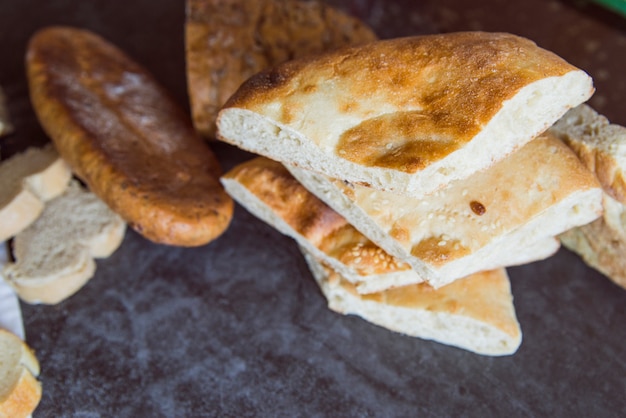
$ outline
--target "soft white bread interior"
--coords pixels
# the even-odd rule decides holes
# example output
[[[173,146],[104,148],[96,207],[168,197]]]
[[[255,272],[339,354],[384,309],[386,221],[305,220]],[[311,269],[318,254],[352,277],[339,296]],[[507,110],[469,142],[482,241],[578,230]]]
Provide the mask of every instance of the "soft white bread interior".
[[[60,157],[52,145],[41,148],[30,147],[24,152],[13,156],[0,164],[0,242],[13,236],[31,224],[42,212],[45,202],[61,194],[67,187],[72,176],[70,168]]]
[[[351,284],[334,271],[303,250],[305,258],[331,309],[342,314],[354,314],[372,323],[403,334],[435,341],[485,355],[498,356],[513,354],[521,344],[522,334],[515,312],[508,276],[505,269],[501,269],[478,273],[436,290],[424,283],[397,288],[366,295],[359,295]]]
[[[602,217],[592,223],[567,231],[559,237],[565,247],[578,254],[586,264],[602,273],[618,285],[626,289],[626,207],[605,193],[604,198],[604,212]]]
[[[226,104],[218,116],[218,139],[281,162],[377,189],[420,196],[431,193],[456,180],[485,169],[531,140],[550,126],[569,109],[586,101],[593,93],[592,80],[586,73],[526,39],[505,33],[463,32],[385,40],[339,50],[310,58],[290,61],[256,75],[245,82]]]
[[[6,106],[6,98],[1,87],[0,90],[0,136],[2,136],[10,133],[13,131],[13,127],[10,121],[8,110]]]
[[[588,105],[584,104],[569,111],[550,128],[551,132],[564,141],[579,157],[590,170],[595,173],[606,192],[615,199],[626,205],[626,127],[610,123],[607,118],[597,112]]]
[[[543,134],[489,169],[457,182],[433,195],[418,199],[347,183],[294,167],[287,167],[304,186],[332,207],[371,240],[391,254],[410,264],[424,280],[437,288],[475,272],[511,265],[512,258],[525,258],[525,262],[530,262],[539,242],[545,243],[568,229],[591,222],[599,217],[602,211],[602,191],[595,177],[561,141],[549,134]],[[548,256],[559,248],[555,243],[551,249],[542,244]]]
[[[7,265],[1,273],[10,285],[15,288],[19,297],[26,302],[53,304],[60,302],[76,292],[93,276],[95,269],[94,257],[99,258],[107,257],[118,248],[124,236],[126,225],[118,215],[113,212],[97,197],[83,188],[77,182],[72,182],[69,188],[60,196],[48,202],[39,218],[25,230],[15,236],[13,243],[14,262]]]
[[[40,370],[39,362],[30,347],[14,334],[4,329],[0,329],[0,418],[24,418],[30,416],[37,406],[41,398],[42,390],[40,382],[37,380]]]

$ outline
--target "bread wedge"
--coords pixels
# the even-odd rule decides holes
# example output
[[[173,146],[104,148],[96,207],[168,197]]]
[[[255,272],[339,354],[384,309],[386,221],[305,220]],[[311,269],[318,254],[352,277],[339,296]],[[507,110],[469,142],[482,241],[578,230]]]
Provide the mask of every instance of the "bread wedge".
[[[589,223],[602,214],[602,190],[593,174],[586,169],[571,150],[554,136],[546,133],[527,143],[524,147],[485,171],[474,175],[430,196],[418,199],[335,180],[300,168],[288,167],[294,176],[308,189],[342,215],[356,228],[387,252],[410,264],[425,281],[437,288],[473,273],[505,266],[511,255],[526,256],[527,262],[533,261],[527,251],[533,251],[537,243],[552,239],[568,229]],[[555,243],[553,252],[559,247]]]
[[[8,239],[24,229],[38,218],[41,213],[46,202],[62,193],[68,187],[72,174],[70,168],[51,145],[41,148],[30,147],[22,153],[13,156],[0,164],[0,242]]]
[[[31,100],[39,121],[75,174],[87,184],[90,189],[138,232],[154,242],[180,246],[200,246],[212,241],[224,232],[232,217],[233,203],[219,183],[220,167],[216,157],[206,143],[195,131],[188,116],[148,72],[115,46],[97,35],[85,30],[60,26],[41,29],[29,40],[26,60]]]
[[[185,31],[188,88],[194,124],[197,130],[206,138],[215,138],[216,129],[215,122],[219,109],[244,81],[255,73],[290,59],[314,54],[347,45],[359,44],[375,40],[376,36],[373,31],[360,21],[320,1],[282,0],[187,0],[187,9]]]
[[[567,231],[560,236],[560,240],[565,247],[579,255],[586,264],[602,273],[619,286],[626,289],[626,207],[606,193],[604,199],[604,213],[602,217],[592,223]]]
[[[583,104],[569,111],[551,127],[550,131],[564,141],[579,157],[588,168],[595,173],[605,191],[612,197],[623,204],[626,204],[626,127],[610,123],[608,119],[594,110],[589,105]]]
[[[355,291],[354,286],[334,271],[317,260],[304,250],[303,253],[312,273],[326,298],[330,309],[345,315],[351,314],[356,315],[372,323],[396,332],[457,347],[483,355],[496,356],[510,355],[516,352],[522,342],[522,333],[516,317],[508,276],[505,269],[501,269],[477,273],[449,285],[436,290],[425,283],[401,287],[367,295],[360,295]]]
[[[123,239],[126,225],[120,217],[112,211],[96,196],[74,181],[62,195],[48,202],[41,215],[31,226],[15,236],[13,243],[14,262],[7,264],[1,273],[23,301],[30,303],[56,304],[73,295],[93,276],[96,268],[94,258],[104,258],[110,256],[119,246]]]
[[[593,92],[592,80],[586,73],[524,38],[504,33],[462,32],[385,40],[343,49],[306,59],[293,60],[257,74],[246,81],[223,107],[218,116],[218,136],[221,140],[278,161],[372,188],[419,197],[436,191],[456,180],[485,169],[522,146],[549,127],[569,109],[587,100]]]
[[[17,336],[6,330],[0,328],[0,418],[25,418],[30,416],[39,403],[42,393],[41,383],[37,380],[40,370],[39,362],[30,347]]]
[[[221,180],[228,193],[247,210],[282,233],[296,240],[299,245],[354,285],[356,292],[365,294],[376,292],[394,287],[423,282],[422,278],[407,264],[384,251],[347,222],[344,218],[300,184],[282,164],[263,157],[256,157],[235,167],[222,176]],[[501,261],[508,265],[524,264],[529,260],[546,257],[554,253],[559,246],[558,240],[552,237],[545,241],[538,243],[531,248],[506,254]]]
[[[626,173],[626,127],[610,123],[608,119],[584,103],[568,112],[549,130],[563,140],[579,157],[586,167],[596,175],[605,192],[603,202],[604,212],[601,218],[589,224],[567,231],[559,237],[565,247],[580,255],[584,262],[605,275],[619,286],[626,288],[626,205]]]

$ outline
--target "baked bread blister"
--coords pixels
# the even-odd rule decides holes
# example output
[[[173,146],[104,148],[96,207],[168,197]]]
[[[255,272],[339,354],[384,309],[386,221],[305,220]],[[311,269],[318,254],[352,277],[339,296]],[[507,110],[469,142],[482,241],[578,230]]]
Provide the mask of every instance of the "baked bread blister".
[[[211,149],[195,131],[189,118],[148,72],[115,46],[94,33],[72,27],[47,27],[35,33],[29,42],[26,60],[31,101],[39,121],[63,158],[71,166],[72,170],[89,188],[134,229],[148,239],[160,243],[183,246],[203,245],[217,238],[228,226],[232,217],[233,203],[219,182],[221,168]]]
[[[122,219],[112,211],[96,196],[83,188],[79,183],[74,181],[63,194],[48,202],[39,218],[27,228],[15,236],[13,242],[14,261],[6,265],[2,271],[2,276],[13,287],[20,298],[29,303],[56,304],[73,295],[94,275],[96,267],[94,258],[104,258],[110,256],[119,246],[123,239],[126,225]]]
[[[6,330],[0,328],[0,418],[25,418],[30,416],[39,403],[42,393],[41,383],[37,380],[40,370],[39,362],[31,348],[17,336]]]
[[[206,138],[214,138],[216,131],[215,121],[219,110],[227,100],[246,79],[260,71],[285,61],[326,51],[346,45],[360,44],[376,40],[374,32],[362,22],[320,1],[282,0],[187,0],[185,35],[188,89],[194,126]]]

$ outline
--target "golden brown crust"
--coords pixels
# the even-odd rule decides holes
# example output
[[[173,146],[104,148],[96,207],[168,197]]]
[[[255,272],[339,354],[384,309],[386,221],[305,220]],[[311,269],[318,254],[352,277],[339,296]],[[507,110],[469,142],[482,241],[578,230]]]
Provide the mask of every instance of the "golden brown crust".
[[[212,138],[215,134],[215,119],[220,108],[243,81],[259,71],[290,59],[313,54],[346,45],[358,44],[375,40],[375,34],[362,22],[318,1],[275,0],[246,1],[242,0],[187,0],[186,44],[188,83],[194,125],[201,134]]]
[[[227,227],[232,216],[233,202],[223,189],[218,179],[221,172],[217,159],[195,131],[183,112],[147,71],[134,62],[121,51],[98,36],[83,30],[66,27],[51,27],[36,33],[30,41],[27,56],[27,66],[31,98],[39,120],[62,156],[88,187],[140,233],[150,240],[171,245],[192,246],[205,244],[220,235]]]
[[[262,114],[281,124],[299,126],[298,131],[316,143],[325,141],[324,147],[333,146],[337,156],[363,166],[393,169],[407,173],[414,173],[452,153],[471,140],[519,90],[533,82],[579,70],[556,55],[539,47],[527,39],[504,33],[461,32],[439,35],[419,36],[380,41],[354,47],[348,47],[318,56],[289,61],[255,75],[245,82],[224,106],[240,108]],[[312,123],[308,126],[299,118],[305,105],[312,106],[323,101],[322,106],[332,102],[338,109],[361,123],[337,134],[338,138],[328,139],[328,132]]]
[[[269,207],[292,228],[323,252],[349,266],[361,274],[382,274],[410,269],[409,266],[386,253],[354,228],[340,215],[310,192],[296,180],[282,164],[263,157],[258,157],[237,166],[223,176],[226,178],[235,179]]]

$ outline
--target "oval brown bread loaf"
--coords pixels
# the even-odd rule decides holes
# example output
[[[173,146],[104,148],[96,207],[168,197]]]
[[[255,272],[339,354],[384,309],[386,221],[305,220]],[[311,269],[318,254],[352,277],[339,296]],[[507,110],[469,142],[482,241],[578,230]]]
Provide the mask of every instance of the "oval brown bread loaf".
[[[193,129],[190,119],[148,72],[119,49],[97,35],[84,30],[68,27],[49,27],[39,31],[30,39],[26,60],[31,98],[36,113],[47,134],[51,137],[61,155],[89,188],[142,235],[155,242],[183,246],[196,246],[210,242],[226,229],[232,217],[233,203],[219,182],[220,166],[212,151]]]

